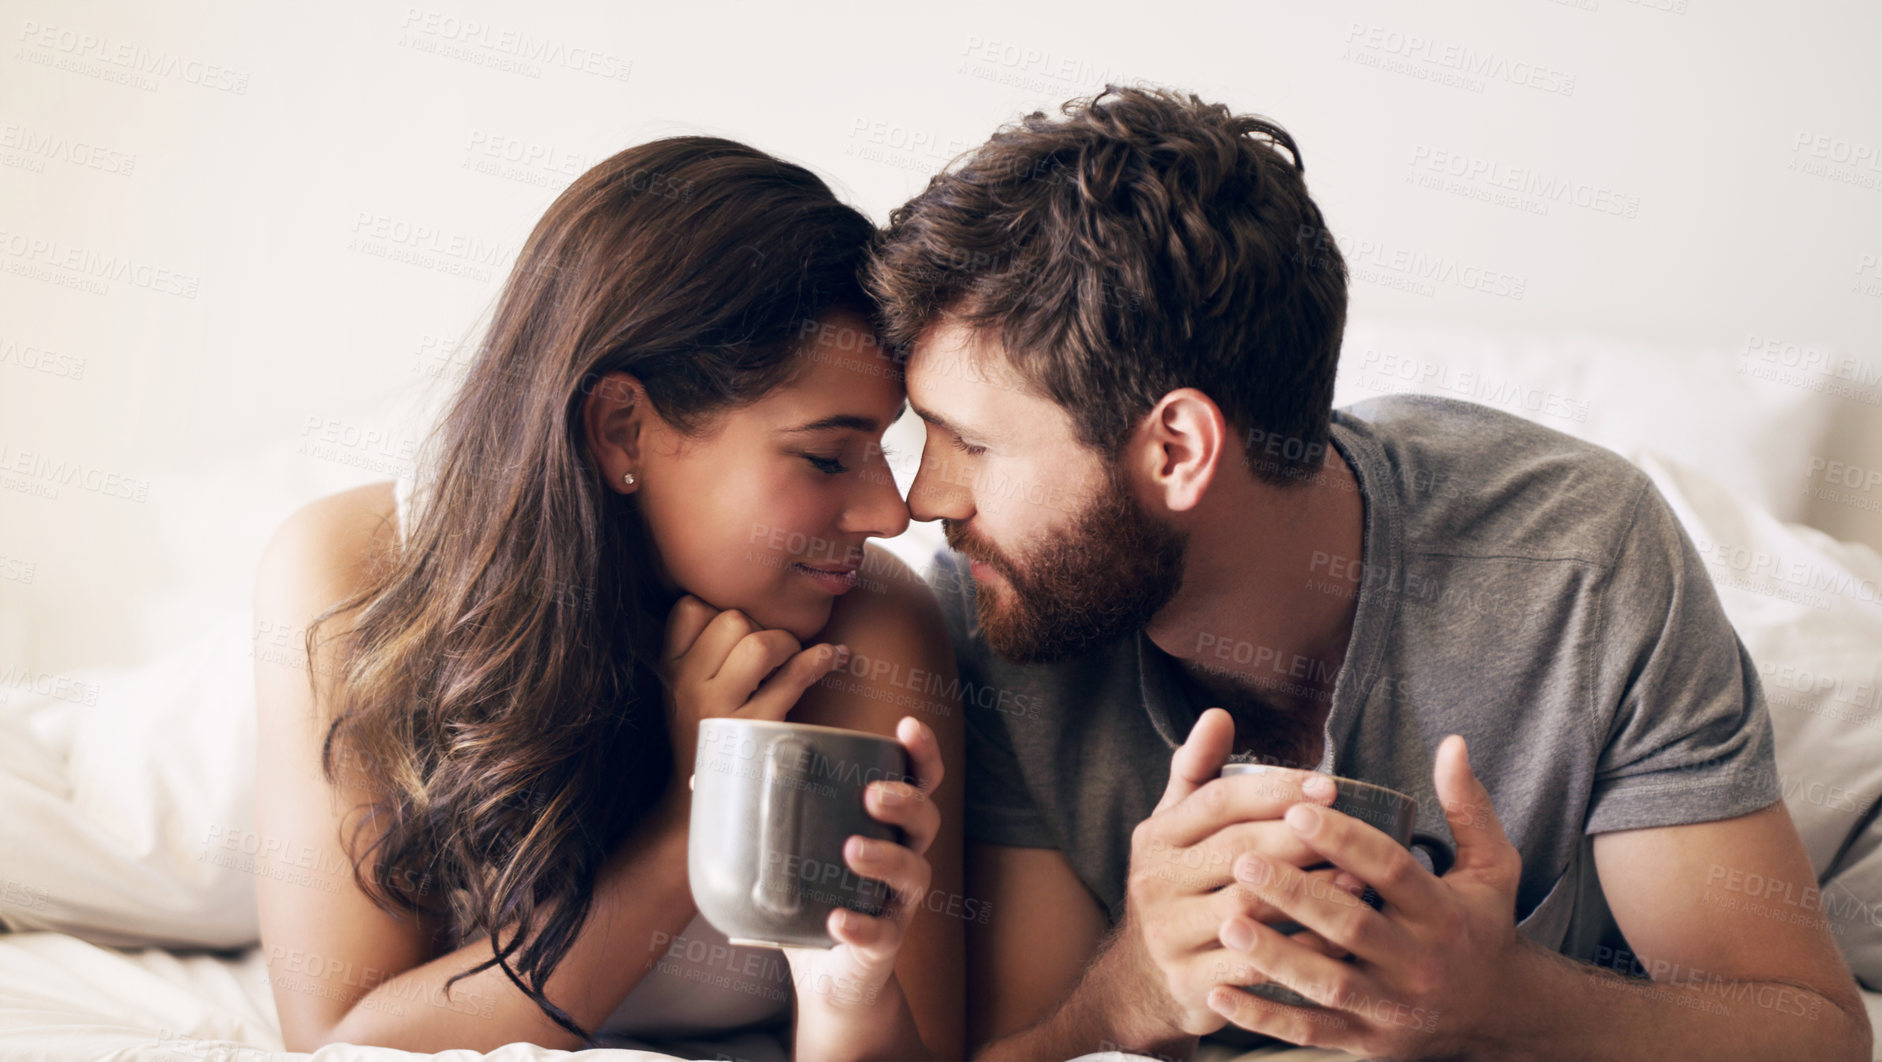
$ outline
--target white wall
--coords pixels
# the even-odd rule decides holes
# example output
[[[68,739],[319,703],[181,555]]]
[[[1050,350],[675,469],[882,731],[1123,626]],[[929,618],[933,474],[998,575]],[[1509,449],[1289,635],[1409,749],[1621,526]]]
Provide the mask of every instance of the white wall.
[[[403,468],[418,428],[393,416],[490,302],[513,252],[557,191],[590,162],[652,136],[699,130],[741,139],[813,166],[880,221],[951,156],[1018,114],[1131,78],[1176,85],[1282,121],[1301,142],[1310,184],[1354,268],[1354,319],[1437,322],[1529,334],[1570,331],[1715,350],[1709,371],[1726,376],[1765,359],[1819,359],[1782,387],[1837,387],[1836,370],[1866,378],[1841,414],[1856,425],[1882,418],[1882,73],[1882,8],[1863,2],[1772,5],[1701,0],[1036,5],[953,3],[888,13],[873,5],[526,3],[68,3],[4,0],[0,23],[0,674],[60,675],[85,664],[131,662],[245,600],[260,541],[300,501]],[[1881,486],[1809,515],[1831,531],[1861,535]],[[1817,456],[1868,468],[1882,464],[1858,434],[1840,429]],[[1512,206],[1482,199],[1523,180],[1541,182]]]

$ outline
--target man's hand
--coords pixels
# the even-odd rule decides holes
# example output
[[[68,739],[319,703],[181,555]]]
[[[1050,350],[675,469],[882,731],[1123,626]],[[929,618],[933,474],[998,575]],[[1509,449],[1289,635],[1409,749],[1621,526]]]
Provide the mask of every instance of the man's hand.
[[[1235,864],[1236,877],[1290,916],[1351,953],[1352,962],[1337,961],[1237,914],[1218,923],[1234,973],[1259,973],[1322,1005],[1318,1008],[1293,1006],[1226,989],[1211,990],[1208,1001],[1218,1014],[1245,1028],[1300,1044],[1393,1058],[1447,1057],[1497,1044],[1497,1017],[1510,1001],[1510,990],[1535,959],[1515,930],[1515,900],[1522,863],[1491,807],[1489,795],[1470,770],[1463,738],[1452,734],[1439,746],[1434,773],[1436,791],[1458,845],[1455,865],[1441,880],[1422,867],[1404,846],[1370,825],[1329,808],[1298,807],[1287,812],[1284,821],[1303,843],[1374,888],[1384,901],[1382,910],[1319,894],[1288,861],[1244,857]]]
[[[1283,922],[1290,916],[1231,878],[1235,857],[1251,851],[1291,869],[1324,862],[1320,852],[1297,835],[1280,817],[1295,803],[1330,804],[1335,794],[1332,785],[1307,793],[1300,786],[1312,773],[1275,767],[1264,772],[1219,778],[1235,737],[1232,720],[1224,710],[1212,707],[1200,717],[1184,745],[1174,753],[1168,786],[1155,811],[1134,830],[1125,915],[1107,950],[1117,998],[1130,1000],[1119,1011],[1135,1015],[1138,1028],[1118,1030],[1146,1046],[1217,1031],[1228,1019],[1208,1002],[1217,988],[1264,981],[1240,962],[1230,962],[1217,934],[1230,917],[1256,922]],[[1361,886],[1334,867],[1302,875],[1310,890],[1342,896],[1350,906]],[[1299,932],[1293,946],[1333,963],[1328,954],[1344,954],[1309,929]]]

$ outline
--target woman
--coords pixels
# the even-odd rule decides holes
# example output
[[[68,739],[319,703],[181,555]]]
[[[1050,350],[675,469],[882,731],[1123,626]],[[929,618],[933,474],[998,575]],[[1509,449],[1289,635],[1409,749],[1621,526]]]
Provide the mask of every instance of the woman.
[[[306,669],[258,661],[258,826],[267,843],[257,873],[262,936],[285,1043],[293,1051],[337,1040],[426,1051],[527,1042],[570,1049],[597,1045],[597,1034],[714,1035],[794,1017],[800,1058],[961,1056],[961,927],[930,900],[960,889],[959,784],[940,787],[943,762],[962,762],[958,712],[932,694],[953,680],[946,631],[926,585],[866,538],[900,534],[909,520],[878,441],[905,401],[898,371],[877,349],[858,272],[875,230],[808,171],[729,140],[679,136],[625,150],[584,174],[557,198],[522,248],[473,365],[418,457],[419,476],[338,493],[303,507],[274,534],[257,575],[257,619],[306,626]],[[892,734],[908,748],[921,786],[873,783],[867,810],[905,830],[906,844],[846,847],[848,868],[897,890],[890,915],[832,917],[833,950],[737,949],[697,916],[685,878],[690,778],[698,720],[711,716],[787,718]],[[915,670],[942,678],[915,691],[893,685]]]

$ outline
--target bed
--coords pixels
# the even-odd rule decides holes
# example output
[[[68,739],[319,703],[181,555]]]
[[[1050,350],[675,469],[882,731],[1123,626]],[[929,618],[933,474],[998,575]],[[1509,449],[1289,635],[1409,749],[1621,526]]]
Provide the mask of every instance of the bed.
[[[247,611],[246,588],[267,531],[300,502],[344,485],[330,467],[299,478],[261,474],[283,455],[261,451],[204,467],[199,494],[242,509],[207,541],[163,528],[195,590],[167,613],[176,637],[144,661],[0,687],[0,925],[0,1057],[11,1059],[358,1059],[376,1062],[425,1057],[459,1060],[737,1058],[738,1044],[691,1044],[676,1054],[650,1044],[569,1053],[518,1043],[484,1054],[462,1050],[430,1055],[335,1044],[310,1055],[284,1053],[257,935],[249,850],[258,843],[249,809],[253,722],[252,670],[257,655],[292,652],[291,634],[256,628]],[[1811,527],[1810,461],[1873,418],[1873,406],[1734,370],[1754,353],[1656,350],[1590,338],[1493,336],[1357,321],[1349,330],[1337,402],[1412,389],[1485,401],[1622,451],[1653,477],[1705,558],[1727,611],[1760,668],[1770,701],[1786,797],[1826,896],[1835,898],[1837,940],[1863,988],[1873,1022],[1882,1027],[1882,713],[1882,554]],[[918,525],[890,546],[919,565],[939,539],[934,528]],[[919,436],[904,422],[901,452],[919,454]],[[1707,380],[1708,391],[1669,390],[1667,381]],[[139,606],[165,614],[162,600]]]

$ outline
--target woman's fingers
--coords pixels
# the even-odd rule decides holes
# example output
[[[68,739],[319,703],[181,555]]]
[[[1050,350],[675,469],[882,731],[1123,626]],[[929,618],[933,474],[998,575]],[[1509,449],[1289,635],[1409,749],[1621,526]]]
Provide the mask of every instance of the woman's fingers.
[[[673,667],[675,674],[692,681],[704,682],[718,673],[733,648],[747,635],[761,628],[739,609],[725,609],[712,615],[690,645],[677,658]]]
[[[676,602],[669,615],[665,633],[663,659],[669,666],[689,651],[708,624],[719,613],[701,599],[687,593]]]
[[[925,853],[937,835],[940,827],[940,811],[924,791],[906,783],[878,781],[869,784],[865,791],[865,808],[871,816],[879,821],[900,827],[906,835],[905,846],[914,853]]]
[[[852,834],[844,845],[844,861],[852,871],[863,877],[874,879],[885,883],[894,895],[887,917],[891,917],[899,924],[904,924],[924,899],[931,880],[932,868],[925,858],[902,844]]]
[[[830,920],[833,933],[841,942],[861,947],[874,958],[894,958],[904,932],[903,923],[890,914],[872,916],[847,908],[839,908],[834,911]]]
[[[917,784],[924,793],[932,794],[946,775],[937,740],[932,729],[913,716],[904,716],[897,724],[897,737],[909,754]]]
[[[803,651],[803,647],[795,636],[782,629],[752,630],[732,646],[717,673],[708,681],[715,700],[730,709],[744,704],[765,678]]]
[[[927,860],[902,845],[852,834],[844,846],[844,861],[857,875],[885,882],[893,898],[883,914],[875,917],[842,907],[832,912],[827,921],[827,929],[838,942],[849,946],[866,966],[878,972],[892,968],[903,939],[907,923],[925,895],[932,872]]]
[[[904,934],[903,924],[891,918],[870,916],[843,907],[832,911],[827,922],[827,929],[838,943],[848,945],[859,957],[867,967],[878,970],[892,968]]]
[[[850,651],[847,646],[821,643],[794,655],[753,693],[747,703],[735,713],[741,717],[782,721],[809,687],[848,662]]]

